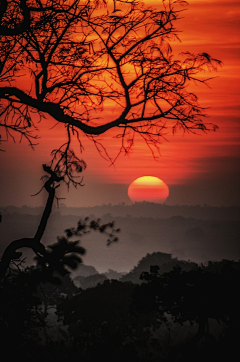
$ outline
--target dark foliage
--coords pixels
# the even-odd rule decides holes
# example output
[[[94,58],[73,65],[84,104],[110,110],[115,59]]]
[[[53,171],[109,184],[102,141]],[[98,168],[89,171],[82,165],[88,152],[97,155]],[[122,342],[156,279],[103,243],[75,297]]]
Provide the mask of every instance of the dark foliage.
[[[184,271],[180,267],[176,267],[168,273],[160,274],[158,266],[152,266],[149,272],[143,272],[140,278],[148,282],[135,289],[134,296],[137,310],[145,312],[155,310],[158,314],[159,319],[168,322],[167,316],[171,316],[172,321],[181,325],[189,321],[190,325],[198,324],[197,333],[184,343],[179,346],[175,346],[169,353],[169,360],[186,361],[199,361],[203,358],[208,360],[212,360],[213,356],[208,354],[210,348],[218,359],[223,353],[226,355],[229,349],[233,350],[238,353],[236,338],[240,331],[240,316],[239,312],[240,294],[239,280],[240,274],[240,262],[225,261],[219,262],[210,262],[207,267],[202,266],[192,270]],[[221,343],[209,332],[209,319],[216,321],[225,325],[224,337],[220,336]],[[199,349],[200,354],[193,357],[190,356]],[[232,339],[229,338],[230,334]]]
[[[15,266],[1,284],[1,322],[0,326],[3,337],[3,349],[9,357],[9,361],[17,357],[24,357],[26,361],[43,361],[77,359],[86,362],[100,360],[121,362],[125,359],[140,362],[170,361],[193,362],[219,360],[223,357],[228,361],[230,351],[238,353],[239,317],[239,281],[240,263],[226,260],[220,262],[211,262],[205,267],[200,267],[185,271],[175,266],[171,271],[161,274],[158,266],[153,266],[140,277],[146,281],[140,285],[116,280],[102,282],[95,287],[84,290],[75,287],[68,275],[60,278],[60,283],[56,285],[47,282],[38,268],[22,268],[21,265]],[[53,325],[51,321],[56,312],[58,316]],[[13,342],[16,349],[10,349]]]
[[[150,330],[148,325],[155,322],[155,318],[145,320],[144,316],[132,313],[130,306],[132,302],[132,295],[135,285],[129,282],[124,283],[114,280],[112,281],[105,281],[102,285],[82,291],[72,298],[64,300],[58,307],[57,312],[63,319],[64,324],[68,325],[69,334],[72,338],[74,348],[79,356],[85,361],[93,361],[97,359],[103,359],[106,361],[121,361],[126,358],[132,358],[137,361],[142,355],[147,356],[147,347],[150,342]]]

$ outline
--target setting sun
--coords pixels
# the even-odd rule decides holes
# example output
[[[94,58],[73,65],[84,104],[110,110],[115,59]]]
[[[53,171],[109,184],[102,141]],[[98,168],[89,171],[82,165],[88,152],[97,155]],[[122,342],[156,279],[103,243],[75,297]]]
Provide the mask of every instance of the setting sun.
[[[164,203],[169,195],[169,189],[166,183],[157,177],[149,176],[145,176],[138,178],[132,182],[129,186],[128,191],[128,195],[132,202],[140,202],[144,201],[158,203]]]

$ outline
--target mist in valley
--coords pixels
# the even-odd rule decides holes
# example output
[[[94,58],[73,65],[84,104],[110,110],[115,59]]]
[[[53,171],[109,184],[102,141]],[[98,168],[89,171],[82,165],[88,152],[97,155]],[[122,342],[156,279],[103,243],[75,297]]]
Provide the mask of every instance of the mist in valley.
[[[87,216],[92,220],[100,219],[102,223],[114,221],[116,228],[120,228],[119,241],[109,246],[106,245],[106,237],[93,231],[81,238],[81,245],[86,249],[86,253],[83,257],[83,263],[95,267],[99,273],[103,273],[110,269],[120,272],[128,272],[137,265],[138,261],[148,253],[157,252],[169,253],[176,258],[193,261],[197,263],[205,263],[210,260],[215,261],[224,259],[235,260],[240,260],[239,231],[240,207],[176,206],[169,206],[143,202],[130,206],[122,205],[106,205],[89,208],[68,208],[61,204],[60,208],[55,207],[48,224],[42,242],[47,245],[55,242],[57,236],[63,235],[65,229],[75,227],[79,219],[83,219]],[[13,240],[23,237],[32,237],[40,219],[41,208],[31,208],[26,206],[21,208],[13,207],[1,208],[2,220],[0,225],[1,239],[1,252]]]

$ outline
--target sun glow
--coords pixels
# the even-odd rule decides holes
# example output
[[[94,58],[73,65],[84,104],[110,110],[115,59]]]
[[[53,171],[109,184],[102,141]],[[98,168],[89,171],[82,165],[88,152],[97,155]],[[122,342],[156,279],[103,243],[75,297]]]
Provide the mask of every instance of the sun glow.
[[[140,202],[144,201],[157,203],[161,203],[165,202],[165,201],[169,195],[169,189],[166,183],[157,177],[149,176],[143,176],[133,181],[129,186],[128,191],[128,195],[132,202]]]

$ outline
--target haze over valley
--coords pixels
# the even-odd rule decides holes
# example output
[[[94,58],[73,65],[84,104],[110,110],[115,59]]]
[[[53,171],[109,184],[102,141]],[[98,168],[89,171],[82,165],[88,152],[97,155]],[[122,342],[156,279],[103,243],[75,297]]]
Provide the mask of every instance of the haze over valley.
[[[68,208],[62,204],[59,208],[55,207],[48,223],[43,239],[44,245],[50,245],[56,242],[58,236],[63,235],[65,229],[75,227],[79,220],[88,216],[91,221],[100,218],[102,224],[114,221],[116,229],[120,227],[119,240],[108,247],[106,243],[107,236],[96,231],[92,231],[81,238],[81,245],[86,249],[86,253],[82,258],[84,264],[94,266],[98,272],[103,273],[110,269],[120,272],[129,272],[147,253],[160,252],[172,254],[175,258],[193,261],[197,263],[204,263],[208,261],[227,259],[236,261],[240,259],[240,248],[239,244],[240,228],[239,224],[240,208],[236,207],[180,206],[170,206],[144,202],[131,205],[104,205],[90,208]],[[3,220],[0,224],[1,240],[1,253],[10,242],[21,237],[32,237],[40,220],[42,208],[32,208],[25,206],[21,208],[13,207],[0,208]],[[27,249],[23,255],[29,255],[28,264],[31,258]]]

